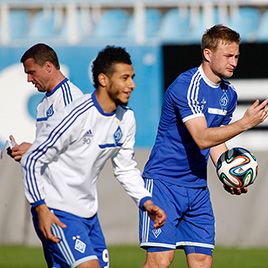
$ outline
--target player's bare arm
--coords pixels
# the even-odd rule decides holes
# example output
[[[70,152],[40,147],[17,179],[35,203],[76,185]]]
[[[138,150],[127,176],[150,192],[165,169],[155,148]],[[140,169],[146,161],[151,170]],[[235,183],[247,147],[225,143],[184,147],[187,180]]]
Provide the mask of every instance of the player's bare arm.
[[[41,204],[43,205],[40,205],[35,208],[38,215],[39,225],[40,229],[45,237],[46,239],[50,240],[55,243],[61,242],[60,241],[60,239],[51,232],[51,227],[53,224],[57,224],[58,226],[62,228],[66,228],[67,226],[58,219],[58,217],[53,214],[45,204]]]
[[[223,144],[220,144],[216,146],[211,147],[210,152],[210,156],[212,161],[215,167],[216,165],[218,160],[222,153],[228,150],[228,149],[225,143],[221,143]]]
[[[158,228],[164,225],[166,220],[166,215],[164,211],[153,203],[151,200],[149,200],[145,202],[143,206],[145,206],[144,207],[148,213],[149,217],[154,221],[154,228]]]
[[[261,123],[266,119],[268,115],[268,111],[266,107],[268,99],[261,102],[257,99],[246,111],[242,118],[233,123],[226,126],[210,128],[207,125],[206,118],[201,116],[189,120],[185,122],[187,128],[194,140],[201,150],[202,149],[209,148],[218,145],[227,141],[241,133],[247,130],[256,126]]]

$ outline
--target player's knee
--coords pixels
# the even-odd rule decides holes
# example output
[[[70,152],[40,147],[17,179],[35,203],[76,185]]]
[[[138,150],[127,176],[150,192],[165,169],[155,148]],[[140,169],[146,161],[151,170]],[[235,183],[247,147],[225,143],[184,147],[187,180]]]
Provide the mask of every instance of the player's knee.
[[[212,256],[207,255],[203,254],[194,254],[196,253],[187,255],[187,261],[189,265],[189,268],[211,268],[212,266]]]
[[[143,268],[169,268],[173,261],[174,257],[174,251],[170,251],[166,252],[160,252],[148,253],[145,265],[144,264]]]

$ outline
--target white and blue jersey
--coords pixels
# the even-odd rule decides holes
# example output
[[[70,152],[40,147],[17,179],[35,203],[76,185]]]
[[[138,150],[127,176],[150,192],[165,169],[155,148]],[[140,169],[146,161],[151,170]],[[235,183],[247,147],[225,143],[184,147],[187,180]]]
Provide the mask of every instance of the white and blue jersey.
[[[181,74],[170,86],[165,93],[161,116],[157,134],[156,141],[144,170],[144,177],[162,180],[177,185],[187,187],[202,187],[207,185],[207,163],[209,155],[209,149],[200,150],[189,133],[184,124],[187,120],[197,117],[204,116],[210,128],[226,125],[231,121],[233,112],[236,106],[237,100],[237,94],[233,87],[229,82],[224,80],[219,84],[213,84],[205,75],[201,66],[200,67],[191,69]]]
[[[28,200],[34,207],[45,202],[48,207],[74,214],[81,217],[88,218],[94,216],[98,210],[97,182],[98,176],[108,159],[112,160],[113,167],[115,176],[129,195],[133,198],[138,205],[142,205],[147,200],[151,198],[151,194],[144,187],[144,182],[137,167],[137,164],[134,158],[134,148],[136,125],[133,111],[124,106],[118,106],[115,112],[106,114],[98,104],[95,93],[85,95],[81,98],[73,102],[60,112],[48,120],[46,128],[42,128],[31,148],[24,156],[21,161],[23,168],[25,191],[26,196]]]
[[[62,109],[73,101],[83,96],[83,94],[81,90],[72,83],[68,80],[70,79],[65,78],[62,82],[57,85],[51,92],[47,92],[44,97],[38,105],[37,107],[36,124],[36,138],[41,128],[46,125],[47,121],[57,112],[62,110]]]

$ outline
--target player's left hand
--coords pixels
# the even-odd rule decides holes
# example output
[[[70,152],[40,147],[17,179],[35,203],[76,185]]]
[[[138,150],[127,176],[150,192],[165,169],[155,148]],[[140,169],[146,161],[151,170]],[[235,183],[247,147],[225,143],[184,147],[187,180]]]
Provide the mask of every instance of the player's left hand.
[[[234,195],[240,195],[244,193],[247,193],[248,192],[248,188],[246,187],[241,188],[237,188],[229,187],[225,185],[223,185],[225,190],[231,194]]]
[[[143,205],[149,216],[154,222],[154,227],[155,229],[160,227],[164,225],[166,220],[166,215],[164,211],[153,203],[151,200],[149,200],[145,202],[144,205]]]
[[[22,157],[27,151],[31,146],[33,144],[26,142],[24,142],[20,144],[17,144],[14,137],[11,134],[10,137],[10,141],[12,145],[12,148],[8,148],[7,152],[15,161],[20,162],[20,161]]]

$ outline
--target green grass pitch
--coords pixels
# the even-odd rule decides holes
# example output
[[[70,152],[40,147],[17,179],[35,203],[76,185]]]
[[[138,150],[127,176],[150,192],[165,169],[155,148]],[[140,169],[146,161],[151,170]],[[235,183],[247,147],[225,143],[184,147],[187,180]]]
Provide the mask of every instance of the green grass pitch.
[[[214,267],[221,268],[268,268],[268,248],[229,248],[217,247],[214,251]],[[38,247],[14,246],[0,246],[0,268],[46,268],[46,266],[43,258],[42,249]],[[109,246],[110,260],[110,268],[136,268],[141,267],[145,257],[145,252],[136,245],[124,245],[120,246]],[[178,251],[175,258],[172,268],[180,268],[187,267],[183,251]]]

